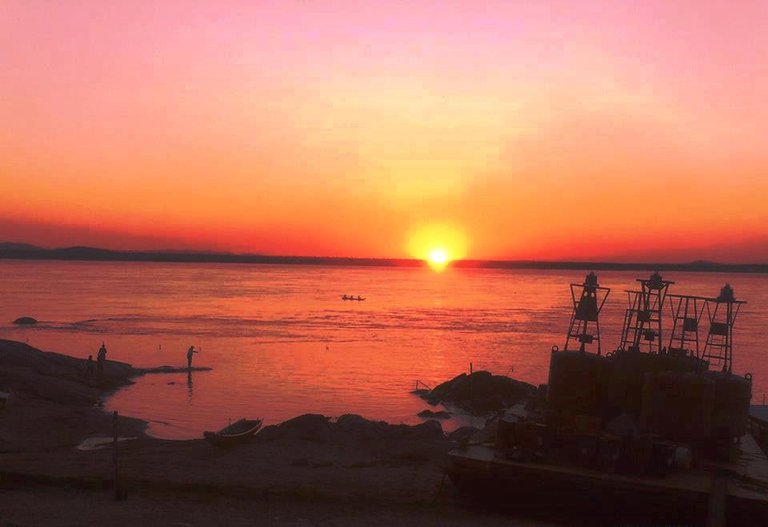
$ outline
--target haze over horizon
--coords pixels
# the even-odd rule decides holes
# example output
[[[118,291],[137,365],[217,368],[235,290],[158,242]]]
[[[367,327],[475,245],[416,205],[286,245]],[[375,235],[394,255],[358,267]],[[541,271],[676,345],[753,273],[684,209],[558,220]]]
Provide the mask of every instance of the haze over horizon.
[[[762,29],[768,26],[767,2],[559,2],[327,2],[269,1],[103,3],[93,0],[57,3],[11,0],[0,8],[0,189],[0,239],[50,247],[82,245],[125,250],[173,249],[313,256],[422,258],[439,247],[452,258],[503,260],[570,260],[768,263],[768,139],[763,126],[768,120],[768,51]]]

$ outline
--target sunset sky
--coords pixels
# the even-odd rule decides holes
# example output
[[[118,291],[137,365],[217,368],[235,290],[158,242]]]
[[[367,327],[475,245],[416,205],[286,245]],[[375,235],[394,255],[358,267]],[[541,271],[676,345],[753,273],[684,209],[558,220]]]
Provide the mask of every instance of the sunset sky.
[[[120,249],[188,248],[278,254],[377,257],[420,257],[443,247],[452,258],[503,259],[571,259],[768,262],[768,1],[381,1],[65,1],[3,0],[0,13],[0,240],[51,246],[92,245]]]

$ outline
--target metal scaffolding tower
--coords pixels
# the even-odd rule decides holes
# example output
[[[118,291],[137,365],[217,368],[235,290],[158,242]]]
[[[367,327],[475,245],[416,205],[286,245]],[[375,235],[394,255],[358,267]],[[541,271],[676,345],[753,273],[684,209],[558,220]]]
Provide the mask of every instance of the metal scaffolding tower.
[[[572,339],[579,342],[579,351],[584,352],[587,344],[597,344],[597,354],[601,355],[599,315],[611,289],[599,286],[597,277],[593,271],[586,276],[583,284],[570,284],[573,306],[573,310],[567,338],[564,349],[568,350]],[[591,330],[590,325],[594,326],[594,330]]]
[[[641,285],[641,291],[633,291],[627,290],[629,306],[625,313],[625,318],[620,349],[628,351],[647,351],[651,353],[659,353],[662,349],[662,310],[669,285],[675,282],[663,280],[660,274],[656,272],[648,279],[636,279]]]
[[[734,292],[729,284],[725,284],[717,298],[708,299],[706,304],[710,326],[702,358],[710,362],[710,367],[720,368],[725,372],[732,372],[733,327],[741,305],[747,303],[735,299]]]
[[[673,324],[668,348],[668,352],[672,354],[687,355],[701,358],[698,328],[708,300],[703,297],[688,295],[671,295],[667,295],[672,313]]]

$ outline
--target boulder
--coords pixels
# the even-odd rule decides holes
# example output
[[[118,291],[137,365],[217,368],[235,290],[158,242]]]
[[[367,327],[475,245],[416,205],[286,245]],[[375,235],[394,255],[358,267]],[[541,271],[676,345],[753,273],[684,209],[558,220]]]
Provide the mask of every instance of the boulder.
[[[264,427],[259,430],[255,437],[257,441],[263,442],[278,439],[278,431],[279,425],[269,425]]]
[[[435,401],[451,403],[475,413],[486,413],[496,411],[513,405],[523,399],[534,397],[538,389],[533,385],[504,376],[494,375],[486,371],[477,371],[468,376],[465,372],[451,380],[437,386],[428,394],[427,399],[430,404]]]
[[[85,360],[49,352],[43,352],[24,343],[5,340],[0,340],[0,376],[3,388],[12,389],[16,392],[27,394],[65,405],[91,405],[99,399],[104,390],[111,390],[131,383],[130,378],[134,373],[130,365],[112,361],[108,361],[104,376],[98,379],[85,377]]]
[[[445,435],[441,424],[437,421],[433,420],[429,420],[424,423],[412,427],[415,435],[427,439],[444,439]]]
[[[445,438],[444,433],[442,429],[442,425],[436,420],[429,420],[421,424],[412,426],[406,425],[389,425],[389,436],[394,438],[403,439],[436,440]]]
[[[450,419],[452,415],[448,412],[444,411],[437,411],[437,412],[427,409],[422,411],[417,414],[418,417],[436,419]]]
[[[342,435],[348,435],[355,439],[371,439],[380,438],[386,436],[390,425],[383,421],[374,421],[368,420],[359,415],[353,414],[344,414],[337,419],[335,424],[337,432]]]
[[[27,316],[23,316],[18,318],[13,321],[14,324],[19,325],[33,325],[38,323],[38,322],[35,318]]]
[[[414,426],[401,424],[395,425],[382,421],[371,421],[354,414],[345,414],[338,418],[335,424],[337,434],[344,435],[353,439],[440,439],[444,438],[442,427],[438,421],[432,420]]]
[[[394,425],[381,421],[372,421],[355,414],[346,414],[339,417],[335,422],[331,422],[327,417],[316,414],[306,414],[275,425],[267,426],[260,430],[256,437],[258,441],[267,441],[289,439],[298,439],[324,443],[334,443],[343,444],[360,441],[395,440],[416,440],[420,442],[427,440],[445,440],[441,424],[433,419],[414,426],[401,424]]]
[[[275,426],[270,426],[263,429],[257,434],[257,438],[262,441],[277,439],[299,439],[317,442],[329,442],[331,435],[331,428],[327,417],[319,414],[305,414],[284,422]]]

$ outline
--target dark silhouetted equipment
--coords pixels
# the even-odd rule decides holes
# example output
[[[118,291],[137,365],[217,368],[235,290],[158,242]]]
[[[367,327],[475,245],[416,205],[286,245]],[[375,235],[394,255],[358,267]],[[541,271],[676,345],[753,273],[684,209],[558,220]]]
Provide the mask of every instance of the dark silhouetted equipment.
[[[733,375],[733,327],[742,301],[736,300],[732,288],[726,284],[716,298],[687,295],[667,294],[672,281],[665,280],[657,273],[639,281],[640,291],[627,291],[629,300],[620,343],[614,352],[601,354],[599,316],[610,290],[600,285],[592,272],[583,283],[570,285],[573,308],[564,350],[552,347],[548,384],[539,389],[547,398],[541,398],[531,414],[499,417],[494,444],[465,442],[461,447],[450,452],[451,466],[448,473],[458,488],[508,501],[511,494],[525,493],[535,502],[542,495],[556,495],[560,502],[573,493],[576,509],[591,500],[578,498],[590,495],[600,500],[601,509],[614,505],[620,518],[630,510],[642,510],[641,499],[647,499],[649,513],[665,502],[662,517],[666,522],[681,512],[681,524],[701,524],[702,518],[726,507],[734,512],[729,518],[748,518],[751,524],[768,524],[768,491],[761,498],[746,497],[737,490],[739,478],[765,476],[760,464],[768,462],[757,450],[757,444],[743,442],[750,421],[751,375]],[[705,346],[701,350],[699,333],[706,310],[709,324]],[[667,346],[663,346],[663,316],[672,314]],[[727,465],[735,476],[711,471]],[[768,490],[768,476],[758,483]],[[719,476],[726,484],[714,485]],[[722,491],[715,500],[713,488]]]
[[[710,326],[704,350],[703,358],[709,361],[711,365],[725,372],[732,372],[732,365],[733,327],[741,305],[746,302],[735,299],[734,292],[730,284],[725,284],[718,297],[710,299],[707,304],[707,309]]]
[[[693,356],[701,358],[700,342],[698,328],[708,300],[703,297],[688,295],[668,295],[673,320],[668,352],[674,355]]]
[[[640,427],[645,432],[658,435],[667,439],[690,442],[698,442],[710,436],[712,429],[712,415],[714,404],[714,382],[699,372],[672,371],[666,370],[646,374],[642,389]]]
[[[582,284],[570,283],[573,309],[564,351],[559,351],[556,346],[552,350],[547,391],[547,399],[550,412],[550,421],[554,426],[574,427],[576,420],[582,419],[586,416],[595,417],[600,414],[601,385],[605,375],[607,360],[601,355],[599,315],[610,291],[609,288],[599,286],[597,276],[593,273],[589,273]],[[586,352],[586,345],[596,345],[597,354]],[[578,342],[578,350],[569,348],[573,342]]]
[[[636,279],[641,285],[641,291],[626,291],[628,295],[629,306],[625,313],[625,319],[620,348],[629,351],[641,351],[660,352],[662,348],[662,312],[668,287],[675,282],[663,280],[660,274],[656,272],[648,279]]]
[[[579,351],[585,351],[586,345],[596,344],[598,356],[601,352],[599,314],[610,292],[609,288],[599,286],[597,277],[593,271],[586,276],[583,284],[570,284],[573,306],[573,310],[564,351],[568,351],[572,339],[579,343]]]

